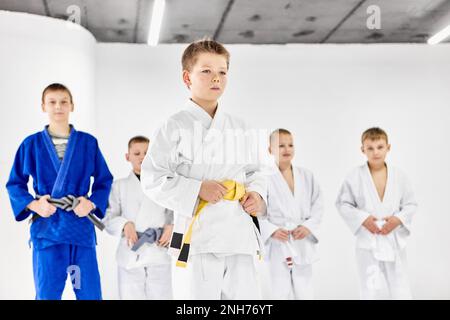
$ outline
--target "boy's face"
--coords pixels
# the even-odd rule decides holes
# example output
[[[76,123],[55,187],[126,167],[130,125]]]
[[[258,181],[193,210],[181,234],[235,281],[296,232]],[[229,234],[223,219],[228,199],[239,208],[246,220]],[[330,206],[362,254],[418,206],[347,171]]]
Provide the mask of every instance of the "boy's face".
[[[126,160],[130,162],[132,166],[134,172],[140,174],[141,170],[141,166],[148,149],[149,144],[145,142],[136,142],[132,143],[127,154],[126,155]]]
[[[51,122],[68,122],[70,112],[72,112],[74,108],[73,104],[71,102],[70,95],[66,91],[62,90],[57,90],[55,91],[50,91],[45,94],[44,101],[42,105],[42,110],[47,113]]]
[[[295,149],[292,135],[288,134],[283,133],[274,135],[270,142],[269,152],[275,157],[276,164],[284,163],[286,164],[291,162],[295,154]]]
[[[366,156],[368,160],[369,164],[376,165],[380,165],[384,164],[387,154],[390,150],[390,146],[384,138],[374,140],[368,139],[364,140],[363,144],[361,148],[362,151]]]
[[[200,53],[197,57],[196,63],[192,67],[191,71],[183,70],[183,80],[191,91],[193,100],[197,100],[210,101],[210,102],[217,101],[224,91],[227,83],[227,61],[225,57],[221,55],[212,53]]]

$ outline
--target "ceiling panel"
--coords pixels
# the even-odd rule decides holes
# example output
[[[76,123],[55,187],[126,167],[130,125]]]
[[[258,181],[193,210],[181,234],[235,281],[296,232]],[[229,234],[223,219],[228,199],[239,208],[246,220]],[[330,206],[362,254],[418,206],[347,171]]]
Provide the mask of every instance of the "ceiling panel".
[[[0,0],[0,9],[3,10],[29,13],[41,15],[46,15],[46,10],[44,5],[44,1],[40,0],[26,0],[22,1],[12,0]]]
[[[217,40],[226,43],[276,44],[291,43],[400,43],[407,42],[424,43],[433,34],[450,24],[450,0],[166,0],[166,8],[160,36],[160,43],[187,43],[204,37],[217,35]],[[7,10],[32,13],[67,20],[69,15],[68,8],[75,5],[80,9],[81,24],[93,33],[99,42],[113,42],[146,43],[154,0],[0,0],[0,10]],[[381,30],[369,30],[366,24],[369,15],[366,10],[369,5],[377,5],[381,11]]]
[[[351,42],[362,43],[368,43],[381,42],[385,43],[420,42],[424,42],[429,36],[433,34],[432,28],[442,17],[436,17],[436,10],[440,11],[441,6],[450,1],[442,0],[380,0],[370,0],[363,3],[340,27],[329,39],[328,42],[341,43],[347,43]],[[367,21],[371,14],[367,12],[368,6],[375,5],[380,9],[381,28],[372,30],[367,27]]]
[[[301,1],[282,1],[260,0],[256,6],[255,1],[247,0],[236,0],[225,23],[224,28],[218,39],[226,43],[318,43],[338,24],[342,17],[356,5],[360,1],[356,0],[342,0],[330,2],[329,0]],[[339,2],[339,5],[332,4]]]
[[[220,22],[223,13],[227,5],[228,1],[224,0],[192,0],[188,1],[184,0],[173,0],[167,1],[165,14],[160,38],[163,43],[183,43],[190,42],[196,39],[213,36]]]

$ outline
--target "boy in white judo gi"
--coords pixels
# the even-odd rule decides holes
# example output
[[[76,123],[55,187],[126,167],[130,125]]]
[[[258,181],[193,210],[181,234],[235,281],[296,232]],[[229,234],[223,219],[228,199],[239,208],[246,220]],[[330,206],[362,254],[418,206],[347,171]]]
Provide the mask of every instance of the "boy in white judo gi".
[[[142,136],[137,136],[130,139],[126,156],[126,160],[131,163],[132,169],[128,177],[114,181],[105,220],[106,230],[111,234],[121,238],[117,249],[116,256],[118,267],[119,295],[121,299],[145,300],[150,299],[172,299],[172,290],[170,258],[167,251],[173,227],[173,213],[150,200],[143,192],[140,184],[141,165],[149,146],[149,139]]]
[[[323,213],[323,202],[321,190],[316,179],[309,170],[291,165],[295,150],[292,133],[285,129],[277,129],[271,134],[269,152],[274,156],[276,165],[268,182],[267,207],[267,219],[260,221],[261,231],[266,247],[266,259],[269,265],[272,291],[272,299],[314,299],[312,272],[312,264],[317,260],[316,253],[316,247],[319,240],[318,231]]]
[[[175,225],[170,247],[178,257],[177,268],[183,276],[179,282],[174,280],[174,296],[185,290],[187,299],[256,299],[261,297],[257,273],[257,265],[261,250],[258,231],[252,216],[265,212],[266,180],[260,171],[259,162],[254,150],[255,142],[248,133],[245,122],[224,112],[224,106],[217,104],[226,87],[230,53],[220,44],[210,40],[203,40],[189,44],[182,56],[183,80],[191,93],[191,98],[186,101],[185,108],[170,117],[156,132],[142,167],[142,185],[146,194],[161,205],[174,211]]]
[[[356,255],[360,284],[360,294],[362,299],[411,299],[411,293],[407,274],[406,253],[406,242],[411,230],[411,224],[413,216],[417,210],[417,206],[411,186],[405,174],[397,168],[388,165],[385,160],[390,148],[386,132],[379,128],[370,128],[363,133],[361,150],[367,156],[367,163],[354,169],[345,179],[336,202],[337,209],[352,232],[356,237]]]

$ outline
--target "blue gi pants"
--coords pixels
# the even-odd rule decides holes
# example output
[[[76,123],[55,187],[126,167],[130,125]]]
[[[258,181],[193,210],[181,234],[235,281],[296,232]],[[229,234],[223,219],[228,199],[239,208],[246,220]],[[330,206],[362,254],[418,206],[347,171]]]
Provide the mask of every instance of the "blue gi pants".
[[[100,278],[96,255],[96,251],[95,247],[87,247],[65,244],[58,244],[41,249],[33,249],[33,268],[36,293],[36,300],[60,300],[63,293],[68,273],[70,275],[73,287],[77,300],[102,300]]]

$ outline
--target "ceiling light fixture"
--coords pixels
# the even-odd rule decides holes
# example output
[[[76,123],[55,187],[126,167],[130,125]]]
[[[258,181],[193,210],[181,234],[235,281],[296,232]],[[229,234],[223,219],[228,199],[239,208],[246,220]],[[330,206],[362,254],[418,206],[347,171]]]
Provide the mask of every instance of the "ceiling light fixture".
[[[443,29],[427,40],[428,44],[433,45],[439,43],[445,39],[450,36],[450,25],[449,25]]]
[[[159,40],[161,26],[164,13],[165,5],[165,0],[154,0],[154,4],[153,5],[151,21],[147,42],[150,46],[155,46],[158,44]]]

